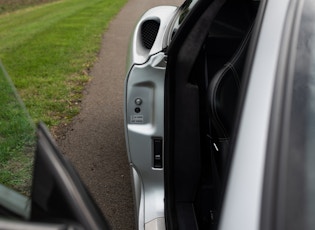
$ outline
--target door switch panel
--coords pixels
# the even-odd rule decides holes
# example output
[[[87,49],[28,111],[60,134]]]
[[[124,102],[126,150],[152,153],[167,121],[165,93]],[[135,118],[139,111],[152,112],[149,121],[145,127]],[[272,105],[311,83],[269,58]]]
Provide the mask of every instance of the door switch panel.
[[[161,138],[154,138],[153,141],[153,167],[156,168],[163,168],[163,159],[162,155],[163,151],[163,143]]]

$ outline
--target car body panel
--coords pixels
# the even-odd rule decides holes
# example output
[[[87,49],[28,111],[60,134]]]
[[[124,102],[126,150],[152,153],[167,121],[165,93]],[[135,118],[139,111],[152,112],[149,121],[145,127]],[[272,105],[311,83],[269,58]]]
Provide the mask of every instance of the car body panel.
[[[153,154],[154,150],[153,142],[157,139],[163,142],[164,134],[164,86],[165,64],[165,54],[161,52],[150,57],[148,61],[141,65],[134,65],[128,75],[127,80],[126,99],[125,123],[128,158],[132,168],[136,201],[136,210],[138,217],[138,221],[139,229],[149,222],[155,219],[164,217],[164,184],[163,165],[158,168],[154,167],[154,158]],[[136,102],[137,98],[141,100],[141,104],[137,105]],[[139,108],[138,112],[134,111]]]
[[[127,63],[126,67],[128,72],[130,70],[133,64],[142,64],[146,62],[150,56],[157,53],[161,51],[165,48],[165,44],[163,42],[168,30],[169,25],[176,12],[177,7],[171,6],[161,6],[150,9],[146,12],[141,18],[137,24],[134,31],[130,41],[128,58],[127,59]],[[141,35],[141,27],[144,22],[151,21],[149,20],[153,20],[159,23],[159,28],[152,48],[148,49],[143,45]]]
[[[165,224],[165,219],[163,218],[158,218],[154,220],[149,222],[145,225],[145,229],[148,230],[164,230],[166,229]]]
[[[171,6],[159,6],[151,9],[144,13],[138,22],[130,41],[129,52],[127,60],[127,74],[125,82],[125,131],[127,151],[132,173],[136,215],[138,229],[165,229],[164,212],[164,177],[163,164],[164,120],[164,84],[166,64],[166,57],[164,50],[168,44],[164,41],[169,37],[170,26],[177,11],[177,7]],[[142,30],[144,25],[151,21],[159,24],[158,30],[149,31],[150,36],[156,33],[152,47],[147,47],[145,43]],[[156,161],[155,157],[160,157],[160,160]],[[156,156],[155,151],[161,151]]]
[[[170,41],[170,29],[164,30],[164,43],[154,43],[160,47],[153,52],[149,51],[145,54],[140,48],[141,39],[134,35],[133,39],[125,91],[126,92],[125,117],[126,139],[129,159],[133,173],[139,228],[158,229],[175,229],[179,228],[202,229],[209,221],[212,228],[217,229],[217,216],[219,220],[218,230],[239,229],[250,230],[263,228],[261,223],[263,214],[267,209],[263,209],[263,203],[268,155],[273,117],[273,105],[276,98],[276,84],[280,76],[280,69],[283,64],[288,57],[283,53],[284,45],[290,39],[286,33],[287,27],[295,26],[296,21],[290,19],[290,15],[295,13],[297,2],[305,2],[296,0],[281,0],[277,1],[265,0],[236,1],[227,1],[227,5],[239,4],[260,6],[255,22],[253,38],[247,56],[247,62],[243,67],[245,80],[241,80],[241,92],[237,117],[228,152],[228,161],[222,174],[223,191],[217,198],[209,191],[216,201],[222,198],[222,208],[220,203],[219,214],[206,208],[210,215],[200,215],[203,207],[200,203],[207,199],[199,198],[197,194],[207,190],[199,189],[198,184],[202,178],[204,171],[198,172],[201,168],[207,170],[217,165],[204,166],[208,162],[199,164],[198,156],[208,152],[198,135],[203,133],[207,122],[203,122],[204,117],[197,115],[191,119],[185,116],[184,112],[205,115],[203,107],[193,106],[205,99],[199,100],[198,96],[203,97],[202,93],[198,92],[203,85],[196,79],[187,73],[187,85],[194,88],[195,98],[191,98],[191,94],[180,92],[180,84],[187,71],[183,71],[185,65],[177,65],[178,56],[188,60],[186,64],[202,69],[203,56],[198,53],[201,59],[190,59],[181,43],[198,23],[198,13],[186,21],[173,38],[170,46],[165,45],[165,41]],[[165,141],[165,168],[157,169],[152,167],[154,147],[153,143],[155,137]],[[244,23],[234,24],[229,21],[234,19],[242,21],[242,17],[233,18],[230,13],[225,13],[220,19],[224,19],[222,24],[228,28],[241,29]],[[176,20],[171,20],[181,11],[179,10],[167,13],[169,20],[176,24]],[[177,205],[182,202],[190,208],[178,214],[181,210]],[[143,103],[140,112],[136,110],[138,97]],[[169,55],[166,68],[164,51],[166,47]],[[219,45],[218,56],[223,55],[220,51],[229,49]],[[225,31],[210,24],[204,25],[217,29],[225,35]],[[221,64],[213,58],[212,63],[219,69]],[[176,183],[173,174],[177,176],[185,183]],[[164,191],[167,217],[164,219]],[[192,193],[175,194],[174,191],[187,191]],[[178,101],[167,100],[176,94]],[[147,14],[154,19],[155,10]],[[193,126],[190,130],[185,126],[188,122]],[[207,42],[202,44],[198,41],[197,45],[203,45],[206,50]],[[193,183],[186,183],[188,178],[192,178]],[[206,183],[203,185],[216,186],[217,184]],[[200,1],[198,5],[206,5],[204,1]],[[202,12],[201,7],[194,12]],[[182,153],[186,151],[192,154],[186,155]],[[167,226],[162,225],[166,218]],[[164,73],[168,74],[165,82]],[[257,11],[249,11],[256,15]],[[203,73],[201,69],[196,75]],[[209,85],[205,85],[205,89],[209,89]],[[204,222],[205,217],[211,219]],[[162,183],[165,179],[166,188]],[[188,216],[187,221],[181,221]],[[135,33],[139,33],[139,26]],[[226,41],[221,38],[222,44]],[[185,36],[180,36],[182,31]],[[183,108],[178,109],[181,104]]]

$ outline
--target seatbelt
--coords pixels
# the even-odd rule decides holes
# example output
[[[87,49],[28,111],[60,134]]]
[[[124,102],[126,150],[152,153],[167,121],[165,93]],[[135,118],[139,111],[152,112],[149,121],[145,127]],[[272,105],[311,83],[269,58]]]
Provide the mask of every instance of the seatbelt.
[[[221,8],[227,0],[213,0],[201,14],[201,16],[195,22],[184,41],[179,50],[175,49],[170,49],[169,57],[174,56],[174,64],[178,65],[171,68],[176,68],[176,72],[174,77],[181,79],[176,82],[179,89],[180,90],[186,87],[190,87],[188,83],[190,75],[203,45],[209,33],[210,28],[212,25],[214,20]],[[214,209],[209,213],[209,217],[215,225],[217,221],[216,215]],[[214,179],[214,183],[216,183],[217,179]],[[188,85],[182,85],[186,83]],[[175,98],[176,96],[179,94],[175,94]],[[177,217],[171,217],[172,219]]]
[[[181,57],[180,63],[184,67],[179,70],[180,74],[179,76],[183,77],[188,83],[188,80],[198,56],[207,37],[212,24],[216,16],[226,1],[227,0],[214,0],[203,13],[201,17],[200,17],[191,31],[188,35],[182,47],[179,51],[178,57]],[[212,147],[214,143],[210,140],[210,146],[209,150],[210,158],[211,172],[213,183],[215,187],[215,204],[211,208],[209,215],[210,219],[212,225],[216,226],[218,218],[218,206],[220,202],[220,195],[222,187],[216,160],[214,155],[215,153]]]
[[[182,47],[179,51],[179,55],[177,55],[183,59],[179,60],[184,63],[184,68],[181,69],[181,73],[187,80],[190,75],[196,60],[205,40],[207,37],[211,26],[217,14],[221,8],[224,4],[226,0],[214,0],[203,13],[196,23],[191,31],[188,35]]]

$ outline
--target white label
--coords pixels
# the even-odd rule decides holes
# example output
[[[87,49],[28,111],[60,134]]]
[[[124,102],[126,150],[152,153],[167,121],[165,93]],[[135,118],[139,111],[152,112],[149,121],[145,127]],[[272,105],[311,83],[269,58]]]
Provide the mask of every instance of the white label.
[[[138,115],[131,115],[130,118],[130,123],[135,124],[143,124],[144,120],[144,116],[142,115],[136,114]]]

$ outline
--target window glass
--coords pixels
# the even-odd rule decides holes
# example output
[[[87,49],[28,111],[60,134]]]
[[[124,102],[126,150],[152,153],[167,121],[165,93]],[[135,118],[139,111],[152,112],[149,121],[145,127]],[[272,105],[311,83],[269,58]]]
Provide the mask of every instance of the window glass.
[[[35,149],[35,129],[33,124],[10,79],[3,66],[0,61],[0,184],[13,189],[25,195],[29,196],[30,192],[33,170],[32,165]]]
[[[291,109],[290,116],[290,129],[289,150],[287,169],[287,196],[286,200],[288,224],[288,229],[313,229],[315,225],[315,220],[314,216],[315,210],[315,2],[310,0],[306,0],[303,7],[299,31],[297,47],[293,47],[296,51],[294,74]],[[290,221],[291,218],[295,220]]]

